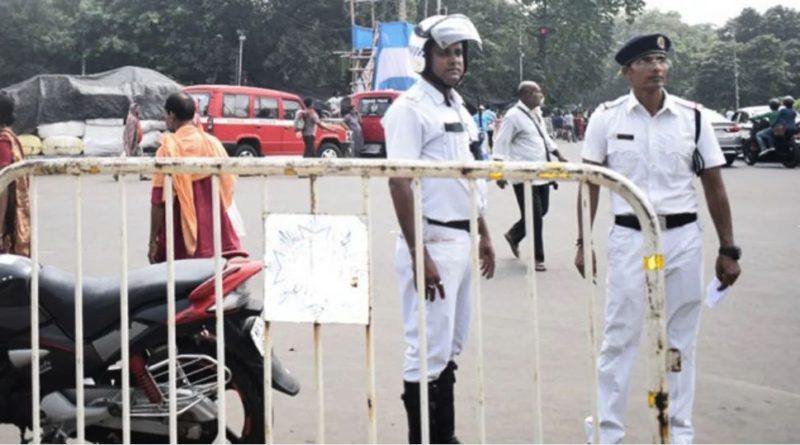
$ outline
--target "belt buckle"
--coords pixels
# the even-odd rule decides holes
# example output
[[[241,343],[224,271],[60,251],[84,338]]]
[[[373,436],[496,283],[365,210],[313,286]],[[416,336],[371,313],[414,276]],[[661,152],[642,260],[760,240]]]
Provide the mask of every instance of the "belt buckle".
[[[664,231],[668,229],[667,224],[667,219],[666,215],[657,215],[658,220],[661,231]]]

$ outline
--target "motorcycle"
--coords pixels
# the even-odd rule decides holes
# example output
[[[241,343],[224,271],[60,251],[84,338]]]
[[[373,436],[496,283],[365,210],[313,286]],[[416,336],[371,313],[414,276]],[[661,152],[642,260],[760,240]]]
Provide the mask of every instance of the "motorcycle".
[[[788,131],[785,136],[774,138],[774,146],[761,151],[756,136],[757,132],[761,130],[769,127],[769,122],[759,121],[754,124],[750,132],[749,139],[743,140],[743,155],[745,162],[749,165],[753,165],[764,162],[779,162],[788,168],[795,168],[800,162],[800,141],[798,141],[799,133],[792,134]]]
[[[32,424],[30,305],[30,283],[32,267],[39,267],[40,378],[42,442],[63,443],[76,435],[76,426],[74,276],[55,267],[33,265],[28,258],[11,255],[0,255],[0,359],[0,423],[15,424],[20,430],[22,443],[26,443],[25,432]],[[176,320],[176,394],[179,443],[211,443],[217,436],[217,380],[214,259],[175,260],[174,267]],[[167,326],[167,267],[162,262],[129,272],[130,429],[132,442],[163,443],[169,439],[169,404]],[[245,416],[242,428],[226,427],[225,436],[230,443],[264,443],[263,362],[261,303],[250,297],[246,282],[263,268],[260,262],[240,257],[226,259],[223,272],[226,401],[237,395]],[[85,436],[88,441],[103,443],[122,443],[122,382],[120,327],[120,277],[88,278],[83,279]],[[299,392],[299,383],[273,354],[272,363],[272,388],[292,397]]]

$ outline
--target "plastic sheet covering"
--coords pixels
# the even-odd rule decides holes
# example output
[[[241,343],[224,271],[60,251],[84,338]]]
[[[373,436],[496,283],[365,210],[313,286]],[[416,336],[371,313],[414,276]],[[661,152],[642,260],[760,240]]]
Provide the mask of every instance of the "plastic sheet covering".
[[[120,125],[104,125],[90,124],[87,122],[85,134],[83,139],[84,147],[84,154],[88,156],[118,156],[122,152],[124,127],[119,119]],[[113,123],[110,119],[108,123]]]
[[[141,118],[147,120],[163,120],[163,106],[169,94],[180,91],[181,85],[156,71],[143,68],[128,66],[105,72],[85,76],[63,75],[40,75],[3,89],[14,97],[16,104],[16,121],[14,128],[18,134],[33,132],[39,125],[70,121],[83,121],[100,118],[112,118],[121,119],[126,116],[131,101],[135,100],[140,106]]]
[[[42,124],[37,127],[37,134],[42,139],[54,136],[62,136],[83,137],[85,130],[85,123],[82,121],[68,121],[66,122],[60,122],[49,124]]]
[[[53,136],[43,140],[42,154],[49,156],[72,156],[81,154],[83,150],[83,142],[80,138],[68,136]]]
[[[162,133],[159,131],[152,131],[150,132],[144,133],[140,146],[143,148],[156,148],[160,145],[160,141]]]
[[[167,130],[166,123],[162,120],[141,120],[140,124],[144,133],[148,133],[156,131],[162,132]]]

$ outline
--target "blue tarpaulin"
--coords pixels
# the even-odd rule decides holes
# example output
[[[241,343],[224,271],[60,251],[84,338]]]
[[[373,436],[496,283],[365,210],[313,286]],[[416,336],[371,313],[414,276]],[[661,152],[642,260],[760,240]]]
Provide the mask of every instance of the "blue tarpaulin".
[[[353,50],[369,49],[372,47],[373,39],[373,30],[370,28],[363,27],[355,25],[351,29],[352,42],[352,46]]]

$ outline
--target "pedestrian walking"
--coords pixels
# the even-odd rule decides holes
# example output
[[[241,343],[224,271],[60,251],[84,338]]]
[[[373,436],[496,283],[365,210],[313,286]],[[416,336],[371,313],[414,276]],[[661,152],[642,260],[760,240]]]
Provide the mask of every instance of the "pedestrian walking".
[[[469,183],[463,179],[423,179],[421,188],[426,307],[427,357],[420,357],[417,317],[418,305],[415,275],[416,270],[414,196],[411,178],[390,178],[389,186],[401,232],[396,249],[395,262],[402,300],[406,347],[403,374],[404,392],[402,397],[408,418],[410,443],[421,443],[420,410],[420,382],[428,382],[431,443],[456,443],[454,394],[455,358],[463,349],[467,336],[471,311],[471,230],[479,230],[479,254],[482,276],[492,278],[495,268],[493,247],[484,218],[485,189],[481,187],[478,227],[470,227],[471,201]],[[480,48],[481,40],[473,24],[466,16],[456,14],[429,17],[416,26],[415,33],[425,41],[423,48],[425,62],[420,79],[391,105],[382,121],[385,130],[388,159],[412,159],[432,162],[472,160],[470,143],[477,141],[477,129],[455,88],[461,83],[468,66],[468,49]],[[427,375],[421,375],[420,360],[427,360]]]
[[[359,156],[362,152],[364,148],[364,142],[363,131],[361,123],[361,116],[354,106],[348,102],[348,103],[342,111],[344,113],[343,117],[343,121],[346,127],[351,131],[352,147],[354,156]]]
[[[631,88],[631,93],[599,107],[590,119],[582,152],[583,161],[590,164],[603,165],[625,176],[641,189],[659,216],[665,264],[666,310],[668,343],[665,347],[679,354],[680,370],[671,370],[668,377],[671,438],[674,443],[692,443],[694,436],[692,414],[695,384],[695,356],[703,289],[703,228],[697,216],[698,208],[693,182],[694,173],[699,175],[719,242],[715,271],[722,288],[733,285],[740,274],[739,259],[742,251],[734,242],[730,207],[720,169],[725,160],[710,122],[701,116],[700,105],[668,94],[664,88],[669,70],[670,39],[661,33],[636,36],[625,44],[614,56]],[[619,196],[611,193],[611,206],[615,221],[608,239],[607,293],[604,337],[598,361],[600,439],[602,443],[620,443],[625,435],[624,417],[626,410],[631,369],[636,358],[646,306],[641,227],[630,206]],[[580,273],[584,272],[583,255],[584,242],[579,232],[575,262]],[[590,185],[591,219],[595,216],[599,187]],[[592,418],[586,418],[586,438],[592,439]],[[581,221],[579,204],[578,226]]]
[[[322,122],[318,114],[313,107],[313,100],[305,97],[304,102],[306,108],[296,113],[294,125],[297,133],[301,134],[305,147],[303,155],[304,158],[311,158],[317,156],[315,145],[317,126],[329,131],[335,131],[335,129]]]
[[[138,157],[142,156],[141,143],[143,136],[143,131],[140,120],[140,106],[134,100],[130,105],[124,121],[123,141],[121,157]],[[140,174],[140,180],[147,180],[146,175]],[[118,180],[119,176],[116,172],[113,176],[114,180]]]
[[[496,138],[496,147],[493,154],[494,160],[505,161],[549,162],[552,156],[563,162],[567,161],[558,151],[557,146],[545,131],[539,108],[544,97],[541,87],[537,83],[530,81],[522,81],[517,90],[518,102],[507,112],[504,122]],[[543,238],[543,217],[547,214],[549,207],[549,190],[551,183],[537,180],[532,184],[535,257],[535,270],[546,271]],[[519,259],[519,244],[526,235],[526,217],[524,197],[524,182],[514,183],[513,188],[520,211],[520,218],[504,235],[515,257]],[[504,189],[508,181],[499,180],[497,185]]]

